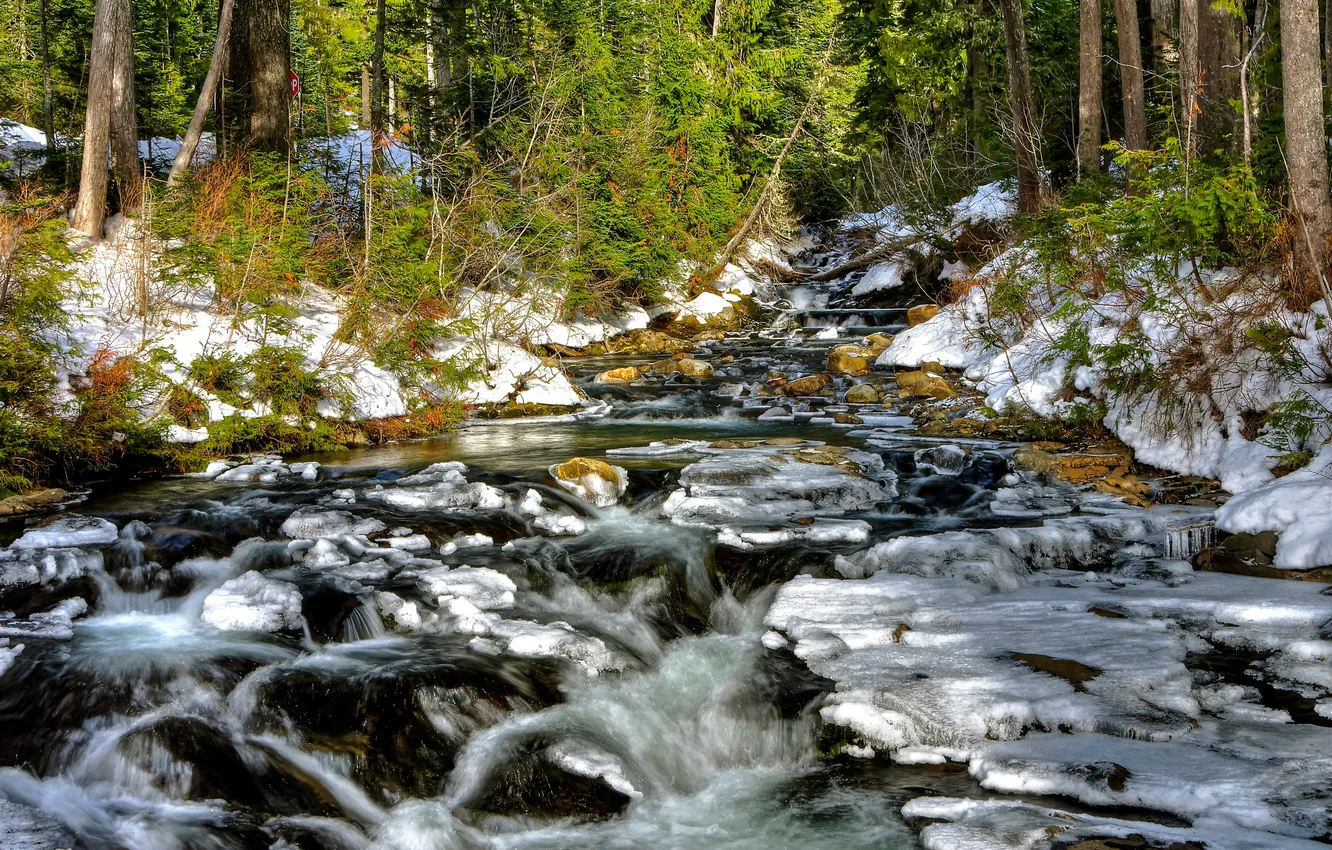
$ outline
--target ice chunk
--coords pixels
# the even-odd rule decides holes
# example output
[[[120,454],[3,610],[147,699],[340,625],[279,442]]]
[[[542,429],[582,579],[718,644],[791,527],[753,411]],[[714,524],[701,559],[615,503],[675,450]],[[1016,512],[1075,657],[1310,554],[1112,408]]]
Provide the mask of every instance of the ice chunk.
[[[380,532],[386,527],[384,522],[373,518],[362,518],[345,511],[325,511],[311,507],[306,507],[297,510],[284,521],[280,529],[284,536],[296,539],[311,539],[349,535],[364,536]]]
[[[74,515],[60,517],[44,526],[27,531],[10,546],[14,550],[27,550],[53,548],[70,548],[105,545],[115,542],[118,536],[118,531],[115,525],[103,518]]]
[[[960,474],[962,470],[966,468],[968,457],[965,451],[956,445],[946,444],[918,450],[914,456],[917,467],[924,472],[951,476]]]
[[[205,598],[201,615],[204,622],[219,629],[269,632],[300,629],[302,620],[301,613],[302,598],[295,585],[266,577],[256,571],[252,570],[224,583]]]

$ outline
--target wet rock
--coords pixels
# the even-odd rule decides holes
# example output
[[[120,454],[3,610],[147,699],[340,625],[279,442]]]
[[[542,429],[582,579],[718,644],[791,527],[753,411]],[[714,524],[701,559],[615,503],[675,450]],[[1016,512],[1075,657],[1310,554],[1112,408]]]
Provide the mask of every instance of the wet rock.
[[[7,516],[27,513],[45,509],[70,498],[70,494],[65,490],[57,488],[46,488],[19,495],[10,496],[0,501],[0,516]]]
[[[634,798],[595,773],[590,759],[567,756],[551,746],[543,749],[522,751],[494,774],[470,804],[470,809],[498,814],[548,818],[602,819],[624,811]]]
[[[0,846],[10,850],[62,850],[84,846],[74,835],[55,818],[35,808],[0,798]]]
[[[828,372],[856,375],[864,374],[868,371],[869,359],[873,354],[870,350],[857,345],[836,345],[829,353],[826,368]]]
[[[1278,537],[1274,531],[1265,531],[1257,534],[1238,533],[1229,535],[1222,543],[1223,548],[1229,553],[1239,558],[1259,564],[1271,564],[1275,556]]]
[[[879,402],[879,394],[875,387],[869,384],[859,384],[848,389],[843,398],[846,403],[851,404],[873,404]]]
[[[611,341],[610,348],[615,351],[642,354],[660,354],[671,355],[692,350],[695,346],[693,342],[677,338],[662,332],[650,329],[637,329]]]
[[[815,395],[824,388],[832,383],[832,378],[827,373],[819,373],[790,381],[782,388],[784,393],[789,396],[810,396]]]
[[[956,445],[941,445],[917,451],[914,456],[917,467],[923,471],[943,475],[959,475],[966,466],[968,461],[967,453]]]
[[[909,308],[907,315],[907,319],[908,327],[915,327],[930,319],[935,317],[940,311],[939,306],[934,304],[928,304],[924,305],[920,305]]]
[[[890,347],[894,340],[894,336],[890,334],[876,332],[869,335],[865,338],[864,345],[870,351],[872,356],[876,357],[889,347]]]
[[[649,367],[652,373],[658,375],[669,375],[678,373],[687,377],[703,379],[713,376],[713,369],[711,365],[703,361],[685,357],[680,357],[656,362]]]
[[[616,504],[628,488],[628,476],[625,470],[600,460],[581,457],[576,457],[550,468],[549,472],[561,487],[579,497],[599,507],[606,507]]]
[[[638,367],[629,366],[605,371],[597,375],[594,379],[596,383],[619,385],[627,385],[642,378]]]
[[[861,417],[854,414],[842,412],[838,412],[833,415],[834,422],[838,424],[849,425],[861,425],[865,422]]]
[[[940,399],[952,398],[956,396],[956,392],[946,379],[936,374],[932,374],[919,370],[896,373],[896,379],[900,390],[912,396]]]
[[[223,630],[271,632],[300,630],[302,598],[295,585],[266,577],[256,571],[252,570],[225,583],[205,597],[201,617],[204,622]]]

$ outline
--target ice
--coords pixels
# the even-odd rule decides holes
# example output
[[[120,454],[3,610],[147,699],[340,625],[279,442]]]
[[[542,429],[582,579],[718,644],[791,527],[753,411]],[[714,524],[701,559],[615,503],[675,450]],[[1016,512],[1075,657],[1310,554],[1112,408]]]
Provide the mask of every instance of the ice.
[[[301,539],[331,538],[345,535],[364,536],[383,531],[386,527],[384,522],[373,518],[362,518],[345,511],[324,511],[317,508],[308,507],[299,509],[289,516],[283,523],[280,529],[281,533],[288,538]]]
[[[12,666],[16,658],[25,648],[24,644],[15,644],[11,646],[9,637],[0,638],[0,678]]]
[[[556,464],[549,467],[549,472],[559,486],[581,499],[599,507],[608,507],[616,504],[628,488],[628,472],[620,466],[608,465],[616,480],[612,481],[599,474],[599,469],[585,468],[577,478],[573,479],[560,477],[556,472],[564,465]],[[571,460],[570,465],[578,462]]]
[[[488,569],[463,566],[454,568],[442,567],[428,570],[417,576],[417,585],[424,595],[437,601],[441,608],[453,599],[463,600],[481,610],[502,610],[514,606],[516,585],[504,574]]]
[[[767,524],[801,516],[832,515],[870,508],[895,496],[894,475],[883,469],[881,456],[860,452],[832,453],[820,447],[803,447],[786,452],[738,451],[711,456],[685,467],[679,475],[680,490],[673,491],[661,508],[664,514],[677,523],[723,525],[745,522]]]
[[[270,632],[300,630],[302,623],[301,611],[302,599],[294,584],[265,577],[257,571],[251,570],[236,578],[226,581],[204,599],[201,617],[204,622],[218,629],[227,630]]]
[[[376,488],[365,493],[365,498],[405,510],[458,509],[499,510],[508,503],[502,490],[481,482],[468,483],[464,475],[466,467],[458,462],[435,463],[417,474],[400,478],[388,487]]]
[[[1274,565],[1281,568],[1305,570],[1332,564],[1332,445],[1320,450],[1307,466],[1273,482],[1234,496],[1217,511],[1216,526],[1228,532],[1253,534],[1275,530],[1279,535]]]
[[[1094,843],[1086,846],[1204,847],[1208,850],[1315,850],[1324,844],[1242,828],[1220,817],[1200,817],[1189,827],[1172,827],[1148,822],[1069,812],[1018,801],[962,799],[947,797],[919,797],[904,804],[902,816],[927,822],[919,835],[925,850],[1053,850],[1060,847],[1076,847],[1100,839],[1126,839],[1125,843]],[[1138,845],[1138,836],[1151,844]]]
[[[255,458],[251,463],[235,466],[213,477],[214,482],[225,483],[272,483],[291,474],[289,467],[276,457]]]
[[[115,525],[103,518],[74,515],[60,517],[41,527],[28,530],[10,546],[12,551],[56,548],[69,548],[106,545],[116,542],[118,531]]]

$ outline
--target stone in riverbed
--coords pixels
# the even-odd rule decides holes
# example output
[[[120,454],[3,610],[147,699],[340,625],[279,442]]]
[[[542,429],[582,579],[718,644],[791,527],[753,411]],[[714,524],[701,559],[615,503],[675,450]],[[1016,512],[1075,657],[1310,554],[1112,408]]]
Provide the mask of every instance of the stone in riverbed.
[[[826,365],[826,369],[830,372],[854,375],[859,375],[867,372],[869,364],[869,358],[873,355],[870,350],[857,345],[844,344],[836,346],[830,351]]]
[[[832,379],[827,373],[819,373],[800,378],[789,382],[782,388],[785,394],[791,396],[810,396],[816,394],[825,387],[832,383]]]
[[[898,372],[896,378],[899,388],[908,395],[941,399],[956,397],[956,392],[947,380],[937,375],[929,374],[923,371]]]
[[[599,460],[581,457],[575,457],[564,463],[550,467],[549,472],[561,487],[579,497],[599,507],[606,507],[616,504],[628,487],[628,471]]]
[[[865,345],[869,349],[871,356],[876,357],[893,344],[894,339],[893,335],[882,333],[875,333],[868,335],[865,339]]]
[[[938,315],[940,309],[938,305],[932,304],[920,305],[909,308],[907,316],[908,327],[914,327]]]
[[[844,401],[851,404],[872,404],[879,402],[879,395],[877,390],[870,384],[859,384],[848,389],[844,397]]]
[[[712,366],[706,362],[686,357],[682,357],[659,361],[651,365],[650,370],[655,375],[669,375],[675,373],[679,373],[689,377],[698,378],[707,378],[712,376],[713,372]]]
[[[640,370],[636,367],[630,366],[603,371],[593,380],[597,383],[622,385],[631,383],[640,379],[641,375]]]
[[[65,490],[57,488],[47,488],[33,491],[26,494],[11,496],[0,501],[0,516],[6,516],[31,512],[56,504],[69,498],[70,494]]]

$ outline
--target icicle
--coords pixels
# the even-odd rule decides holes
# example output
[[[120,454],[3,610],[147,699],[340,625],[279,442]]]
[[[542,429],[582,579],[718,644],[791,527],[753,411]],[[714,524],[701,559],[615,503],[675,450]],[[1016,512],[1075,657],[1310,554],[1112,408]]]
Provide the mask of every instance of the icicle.
[[[1212,546],[1216,535],[1213,522],[1206,523],[1175,529],[1168,530],[1165,535],[1164,548],[1164,557],[1173,560],[1187,560],[1202,550]]]

